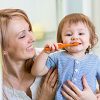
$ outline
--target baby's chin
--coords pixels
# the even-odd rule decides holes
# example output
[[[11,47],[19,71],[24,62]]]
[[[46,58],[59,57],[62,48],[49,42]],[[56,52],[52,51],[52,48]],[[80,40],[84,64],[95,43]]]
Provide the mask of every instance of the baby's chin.
[[[84,49],[77,47],[69,47],[71,48],[67,48],[66,50],[71,53],[78,53],[82,51]]]

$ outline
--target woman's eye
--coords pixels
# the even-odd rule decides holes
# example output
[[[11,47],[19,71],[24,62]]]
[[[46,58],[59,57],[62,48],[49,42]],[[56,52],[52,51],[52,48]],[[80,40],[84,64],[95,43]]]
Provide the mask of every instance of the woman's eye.
[[[24,30],[21,35],[20,34],[19,39],[23,38],[27,35],[26,34]]]
[[[20,35],[20,39],[25,37],[25,35],[21,36]]]

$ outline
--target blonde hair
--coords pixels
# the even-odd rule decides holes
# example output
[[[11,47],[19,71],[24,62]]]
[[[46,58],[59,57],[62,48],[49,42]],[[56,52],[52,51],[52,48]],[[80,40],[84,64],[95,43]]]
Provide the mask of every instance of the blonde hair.
[[[1,9],[0,12],[0,43],[2,52],[3,52],[4,48],[5,48],[5,46],[7,43],[6,36],[7,38],[7,30],[10,20],[14,17],[19,17],[24,18],[29,25],[30,31],[32,31],[32,27],[28,17],[24,11],[20,9]],[[25,64],[25,67],[28,72],[30,72],[31,69],[32,59],[28,59]],[[4,60],[4,56],[3,53],[2,53],[2,57]]]
[[[61,34],[62,34],[62,30],[65,24],[66,24],[70,25],[75,24],[79,22],[81,22],[86,25],[90,33],[90,41],[91,47],[88,47],[86,51],[87,52],[91,51],[89,50],[91,49],[95,46],[98,41],[98,38],[96,34],[94,25],[93,24],[86,15],[85,15],[81,13],[73,13],[68,15],[67,15],[63,18],[59,24],[57,32],[57,42],[58,42],[62,43],[62,39]]]
[[[9,22],[12,18],[18,16],[16,17],[21,17],[25,19],[28,24],[29,24],[30,30],[32,30],[32,27],[30,22],[25,12],[19,9],[4,9],[0,10],[0,28],[1,40],[0,38],[1,44],[1,46],[4,50],[5,40],[6,42],[5,37],[7,34],[7,29]]]

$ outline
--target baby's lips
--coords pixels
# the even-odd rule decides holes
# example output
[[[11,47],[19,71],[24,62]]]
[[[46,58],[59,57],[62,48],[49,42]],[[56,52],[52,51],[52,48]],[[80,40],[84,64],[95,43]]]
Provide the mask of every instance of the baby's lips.
[[[80,45],[82,43],[78,42],[74,42],[70,44],[76,45]]]
[[[79,42],[75,42],[71,43],[73,46],[75,46],[79,45]]]

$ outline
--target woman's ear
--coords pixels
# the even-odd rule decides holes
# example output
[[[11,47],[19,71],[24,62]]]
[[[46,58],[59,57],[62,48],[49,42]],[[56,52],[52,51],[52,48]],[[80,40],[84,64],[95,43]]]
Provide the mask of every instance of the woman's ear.
[[[5,49],[3,52],[4,55],[7,55],[8,53]]]

